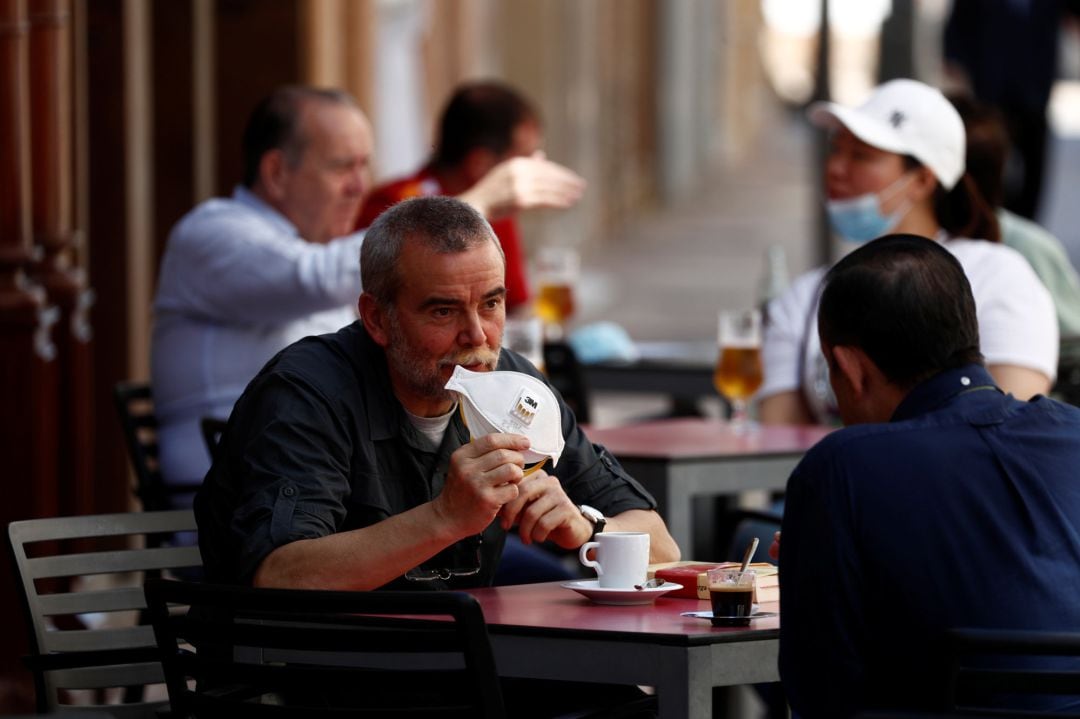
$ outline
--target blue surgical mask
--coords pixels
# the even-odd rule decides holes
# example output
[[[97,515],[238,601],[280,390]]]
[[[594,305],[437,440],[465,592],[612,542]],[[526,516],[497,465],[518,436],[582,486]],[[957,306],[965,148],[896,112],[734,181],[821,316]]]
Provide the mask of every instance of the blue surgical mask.
[[[863,243],[887,234],[895,228],[911,208],[911,201],[905,202],[895,211],[887,216],[881,212],[881,198],[876,193],[868,193],[853,198],[827,201],[826,208],[833,229],[848,242]],[[887,196],[892,194],[910,180],[910,176],[906,174],[883,190],[881,194]]]

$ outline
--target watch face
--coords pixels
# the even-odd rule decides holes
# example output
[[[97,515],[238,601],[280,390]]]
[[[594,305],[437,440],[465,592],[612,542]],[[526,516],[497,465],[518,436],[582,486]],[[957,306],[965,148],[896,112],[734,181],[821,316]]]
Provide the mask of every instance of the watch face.
[[[605,520],[604,515],[598,510],[588,505],[581,505],[580,508],[581,513],[591,522],[594,524]]]

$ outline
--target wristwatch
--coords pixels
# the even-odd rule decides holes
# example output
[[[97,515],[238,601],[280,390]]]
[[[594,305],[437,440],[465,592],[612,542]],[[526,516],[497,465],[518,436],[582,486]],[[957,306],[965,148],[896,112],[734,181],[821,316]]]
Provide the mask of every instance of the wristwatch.
[[[588,505],[582,504],[579,508],[583,517],[593,525],[593,531],[589,541],[595,540],[596,536],[604,531],[607,521],[603,514],[598,510]]]

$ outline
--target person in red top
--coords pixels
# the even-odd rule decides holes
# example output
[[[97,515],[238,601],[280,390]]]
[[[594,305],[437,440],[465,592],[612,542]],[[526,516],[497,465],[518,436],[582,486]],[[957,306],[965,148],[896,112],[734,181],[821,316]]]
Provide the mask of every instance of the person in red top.
[[[438,140],[433,156],[426,166],[413,175],[374,188],[366,198],[356,228],[367,228],[384,211],[401,200],[419,196],[442,195],[463,195],[503,162],[515,158],[526,158],[527,162],[547,162],[540,151],[542,133],[539,115],[533,105],[512,88],[497,82],[486,81],[461,84],[450,99],[441,116]],[[488,218],[502,246],[506,259],[507,311],[528,306],[531,294],[525,270],[525,255],[515,215],[488,213]]]

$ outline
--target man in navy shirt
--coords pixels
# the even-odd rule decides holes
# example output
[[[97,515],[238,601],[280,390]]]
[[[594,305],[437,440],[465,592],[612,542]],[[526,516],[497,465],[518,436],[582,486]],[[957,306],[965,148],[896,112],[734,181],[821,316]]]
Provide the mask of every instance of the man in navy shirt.
[[[842,717],[875,708],[937,709],[945,693],[944,632],[953,627],[1076,630],[1080,615],[1080,410],[1039,396],[1025,403],[1001,392],[982,365],[974,303],[967,280],[958,262],[935,241],[897,234],[871,242],[846,257],[827,273],[818,319],[819,334],[846,429],[833,433],[810,451],[789,479],[780,559],[783,569],[780,674],[792,708],[801,717]]]

